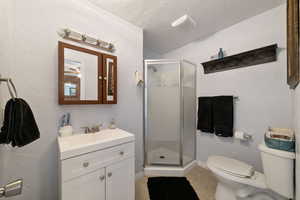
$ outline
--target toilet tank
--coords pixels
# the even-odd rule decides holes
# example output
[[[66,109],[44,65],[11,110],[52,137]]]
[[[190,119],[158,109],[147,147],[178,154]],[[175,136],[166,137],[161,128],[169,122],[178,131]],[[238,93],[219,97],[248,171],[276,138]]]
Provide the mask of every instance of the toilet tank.
[[[294,197],[294,165],[295,153],[284,151],[269,148],[264,144],[259,145],[259,149],[261,152],[261,156],[263,167],[266,183],[269,189],[270,189],[285,197],[290,199]]]

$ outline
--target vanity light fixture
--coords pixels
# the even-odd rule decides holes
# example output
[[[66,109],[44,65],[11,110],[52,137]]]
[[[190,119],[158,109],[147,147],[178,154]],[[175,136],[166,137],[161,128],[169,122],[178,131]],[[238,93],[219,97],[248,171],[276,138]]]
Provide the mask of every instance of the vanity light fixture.
[[[110,52],[114,52],[115,50],[115,48],[113,44],[108,42],[103,41],[87,35],[86,34],[82,34],[80,33],[67,28],[66,28],[58,31],[58,33],[62,38],[81,43],[97,48]]]

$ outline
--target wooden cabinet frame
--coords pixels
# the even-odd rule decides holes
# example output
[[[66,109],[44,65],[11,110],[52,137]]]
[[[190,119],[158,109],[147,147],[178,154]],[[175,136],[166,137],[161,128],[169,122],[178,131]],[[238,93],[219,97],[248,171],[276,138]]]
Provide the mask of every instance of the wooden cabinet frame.
[[[115,56],[109,55],[88,49],[76,46],[66,43],[59,41],[58,46],[58,101],[60,105],[64,105],[99,104],[117,104],[117,57]],[[75,100],[71,98],[67,99],[65,98],[64,89],[64,84],[65,80],[64,69],[65,68],[64,49],[70,49],[94,55],[98,57],[98,75],[97,73],[98,81],[98,100]],[[114,88],[113,94],[114,94],[112,102],[107,99],[107,95],[106,88],[108,83],[108,79],[106,76],[106,62],[107,57],[113,60],[113,67],[114,75],[113,84]]]
[[[103,79],[104,77],[103,86],[103,103],[106,104],[116,104],[117,102],[117,57],[109,55],[103,55],[103,65],[102,63],[103,69]],[[110,82],[109,77],[106,76],[107,72],[107,59],[109,59],[113,60],[113,63],[110,63],[110,66],[113,70],[112,74],[113,78],[112,83],[108,83]],[[109,94],[108,94],[107,90],[108,92],[107,88],[109,88],[109,84],[112,84],[112,87],[111,85],[113,92],[112,90],[113,96],[113,100],[110,100],[107,98]]]
[[[300,77],[299,72],[300,74],[299,65],[299,13],[299,0],[288,0],[287,3],[287,82],[291,89],[295,89],[297,86],[299,82]]]

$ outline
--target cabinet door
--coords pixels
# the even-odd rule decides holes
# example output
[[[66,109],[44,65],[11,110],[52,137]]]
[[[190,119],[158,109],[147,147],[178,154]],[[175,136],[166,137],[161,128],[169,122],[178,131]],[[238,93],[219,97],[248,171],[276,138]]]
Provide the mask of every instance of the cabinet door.
[[[106,200],[134,200],[134,195],[135,187],[134,183],[135,179],[134,160],[135,159],[131,158],[110,166],[106,168]]]
[[[104,169],[100,169],[91,173],[75,178],[63,183],[62,188],[62,199],[60,200],[105,200],[105,171]]]
[[[103,85],[103,103],[106,104],[117,104],[117,57],[110,55],[103,54],[102,59],[103,57],[103,80],[104,78]]]
[[[91,50],[65,43],[59,41],[59,75],[58,73],[59,81],[59,104],[64,105],[69,104],[102,104],[103,97],[102,78],[102,65],[103,63],[102,54],[96,51]]]

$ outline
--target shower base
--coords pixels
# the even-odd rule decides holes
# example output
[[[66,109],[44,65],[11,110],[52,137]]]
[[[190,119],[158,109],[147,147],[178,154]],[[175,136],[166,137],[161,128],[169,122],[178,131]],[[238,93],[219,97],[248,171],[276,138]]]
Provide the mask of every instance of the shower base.
[[[170,176],[181,177],[186,176],[184,175],[190,171],[193,167],[197,165],[197,164],[196,160],[192,161],[190,163],[183,167],[165,166],[145,166],[144,171],[144,175],[147,176]]]
[[[150,165],[161,165],[176,166],[180,165],[180,156],[179,149],[176,142],[170,142],[166,143],[165,141],[161,146],[159,142],[154,142],[159,145],[157,145],[157,146],[148,152],[148,158]],[[193,158],[187,155],[183,155],[183,163],[188,163],[193,160]]]
[[[148,155],[151,161],[151,164],[158,165],[179,165],[180,163],[180,158],[179,153],[178,153],[167,148],[161,147],[155,149],[151,151],[150,151]]]

